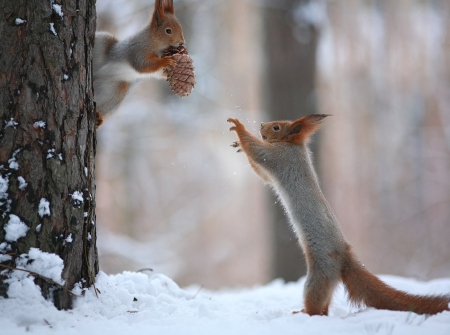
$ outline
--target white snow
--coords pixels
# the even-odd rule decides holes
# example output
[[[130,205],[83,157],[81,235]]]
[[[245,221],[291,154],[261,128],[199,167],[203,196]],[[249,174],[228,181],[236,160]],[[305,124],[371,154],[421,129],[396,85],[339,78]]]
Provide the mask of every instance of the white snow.
[[[73,241],[72,234],[71,233],[66,237],[65,241],[68,243],[72,243]]]
[[[0,254],[0,263],[2,263],[8,261],[12,259],[12,256],[3,254]]]
[[[58,255],[51,253],[44,252],[37,248],[30,248],[29,253],[20,255],[16,260],[16,267],[20,269],[25,269],[34,272],[51,279],[56,282],[60,284],[64,284],[64,280],[60,277],[64,267],[63,261]],[[21,280],[29,274],[22,271],[18,271],[16,270],[11,277],[9,283],[13,283],[15,278]]]
[[[20,18],[16,18],[15,21],[15,25],[20,25],[26,23],[27,21]]]
[[[12,117],[9,121],[5,121],[5,129],[9,127],[13,127],[15,129],[18,124]]]
[[[35,231],[38,233],[40,233],[41,232],[42,224],[40,224],[36,227]]]
[[[19,187],[18,185],[19,190],[24,190],[27,186],[28,184],[22,176],[19,176],[17,179],[19,183]]]
[[[38,209],[38,213],[41,218],[46,215],[50,216],[50,204],[48,200],[44,198],[41,198],[40,201]]]
[[[33,125],[33,126],[35,129],[40,128],[44,128],[46,127],[46,123],[43,121],[36,121]]]
[[[8,198],[8,194],[7,192],[8,188],[9,180],[7,177],[0,174],[0,202],[2,199],[6,199]],[[2,203],[1,201],[0,204]]]
[[[7,242],[3,242],[1,243],[0,244],[0,252],[6,253],[5,252],[8,250],[10,250],[10,246]]]
[[[50,23],[50,30],[56,37],[57,35],[56,31],[54,27],[54,23]]]
[[[17,128],[18,122],[15,121],[14,118],[10,118],[10,120],[8,121],[4,121],[5,123],[5,129],[9,127],[11,127],[15,129]]]
[[[26,224],[21,221],[19,217],[13,214],[9,214],[9,220],[4,227],[5,232],[6,232],[5,236],[5,240],[10,242],[15,241],[20,238],[26,236],[26,234],[29,229]]]
[[[12,158],[8,160],[9,166],[9,168],[14,170],[18,170],[19,166],[15,158]]]
[[[83,203],[84,201],[82,192],[78,191],[74,191],[72,195],[71,196],[74,201],[79,203]]]
[[[18,154],[21,150],[22,149],[18,149],[14,151],[12,155],[12,158],[8,160],[9,168],[14,170],[18,170],[19,166],[19,165],[16,160],[17,153]]]
[[[61,8],[61,5],[55,4],[52,5],[54,11],[62,18],[64,16]]]
[[[13,278],[8,293],[9,299],[0,298],[0,321],[3,333],[14,335],[28,333],[37,335],[58,334],[122,335],[127,334],[201,335],[274,335],[343,334],[347,335],[376,334],[441,335],[450,333],[450,312],[444,312],[434,316],[422,316],[407,312],[398,312],[370,309],[359,310],[350,306],[345,297],[344,290],[340,287],[334,298],[329,317],[311,317],[302,313],[292,314],[302,308],[303,278],[297,282],[286,284],[279,279],[265,286],[245,289],[232,289],[213,292],[194,286],[182,289],[169,278],[161,274],[150,274],[126,272],[109,276],[100,272],[96,280],[97,298],[92,287],[84,292],[79,286],[72,291],[80,297],[75,299],[73,311],[59,311],[41,296],[39,290],[33,283],[33,278],[22,273],[20,280]],[[396,287],[418,294],[450,292],[450,278],[423,283],[414,280],[384,275],[383,280]]]
[[[48,159],[53,158],[55,153],[55,149],[50,149],[47,151],[47,155],[46,158]]]
[[[70,77],[66,74],[63,75],[64,80],[68,80],[69,78]]]

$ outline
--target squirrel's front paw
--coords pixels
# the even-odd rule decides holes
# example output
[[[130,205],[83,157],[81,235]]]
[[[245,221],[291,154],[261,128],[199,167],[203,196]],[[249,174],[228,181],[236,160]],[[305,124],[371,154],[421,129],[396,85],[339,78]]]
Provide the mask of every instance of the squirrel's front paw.
[[[231,145],[231,147],[238,148],[240,148],[236,151],[238,152],[242,152],[242,149],[240,147],[240,142],[238,141],[233,142]]]
[[[171,56],[169,56],[161,58],[162,67],[165,68],[171,68],[175,67],[177,63],[176,62]]]
[[[233,123],[235,126],[230,127],[230,131],[235,131],[239,128],[244,127],[241,122],[237,119],[232,118],[228,118],[227,121],[228,122]]]

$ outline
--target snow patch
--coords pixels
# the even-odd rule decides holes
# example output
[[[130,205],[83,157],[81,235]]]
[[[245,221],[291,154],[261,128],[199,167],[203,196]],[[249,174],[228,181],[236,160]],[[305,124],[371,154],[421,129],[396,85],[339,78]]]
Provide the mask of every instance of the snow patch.
[[[72,199],[76,205],[79,205],[84,202],[83,195],[83,193],[79,191],[74,191],[73,195],[72,193],[71,195]]]
[[[35,231],[38,233],[40,233],[41,232],[42,224],[40,224],[36,227]]]
[[[21,150],[22,149],[18,149],[14,151],[12,155],[12,158],[8,160],[9,168],[14,170],[18,170],[19,166],[19,165],[16,160],[17,153],[18,154]]]
[[[74,242],[73,241],[72,234],[70,233],[65,240],[65,242],[70,243]]]
[[[18,25],[16,26],[20,25],[25,24],[27,21],[20,18],[16,18],[15,21],[15,25]]]
[[[4,253],[9,250],[11,249],[9,244],[7,242],[4,242],[0,243],[0,252]]]
[[[19,187],[18,185],[19,190],[24,190],[27,186],[28,185],[24,178],[21,176],[20,175],[17,179],[19,183]]]
[[[27,225],[21,221],[19,217],[13,214],[10,214],[9,217],[10,218],[8,222],[4,227],[5,233],[6,231],[5,240],[9,242],[16,241],[20,238],[26,236],[26,234],[29,229]]]
[[[3,254],[0,254],[0,263],[7,262],[5,261],[10,261],[12,258],[12,256]]]
[[[48,200],[44,198],[41,198],[40,201],[38,209],[38,213],[41,218],[46,215],[50,216],[50,204]]]
[[[1,200],[3,199],[7,199],[8,198],[8,194],[7,192],[8,188],[9,180],[7,177],[0,174],[0,205],[2,204]]]
[[[61,6],[62,5],[54,4],[53,3],[52,7],[55,12],[56,12],[62,19],[64,15],[63,14]]]
[[[49,26],[50,24],[50,30],[56,37],[57,35],[57,33],[54,27],[54,23],[50,23]]]
[[[49,159],[53,158],[55,153],[55,149],[50,149],[47,151],[47,155],[46,158]]]
[[[44,252],[37,248],[30,248],[29,254],[22,254],[16,261],[16,267],[19,268],[38,273],[38,274],[49,278],[58,283],[62,285],[64,284],[64,280],[62,280],[61,276],[64,266],[63,260],[56,254]]]
[[[42,121],[36,121],[33,125],[34,128],[36,129],[41,128],[45,128],[46,126],[46,122]]]
[[[63,76],[64,80],[68,80],[69,79],[69,75],[65,74]]]
[[[4,123],[5,121],[5,129],[9,127],[13,127],[11,128],[16,129],[18,124],[19,123],[15,121],[14,118],[10,118],[10,120],[8,121],[5,120]]]

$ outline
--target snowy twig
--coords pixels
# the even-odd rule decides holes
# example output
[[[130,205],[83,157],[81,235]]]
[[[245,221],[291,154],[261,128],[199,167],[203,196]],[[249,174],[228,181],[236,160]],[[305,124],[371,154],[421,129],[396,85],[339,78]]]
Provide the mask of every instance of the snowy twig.
[[[62,285],[56,282],[52,279],[48,277],[42,275],[38,273],[28,270],[14,267],[2,264],[0,264],[0,266],[11,270],[16,270],[26,272],[33,276],[38,277],[50,283],[58,286],[67,292],[71,295],[76,297],[80,297]]]
[[[197,292],[193,295],[191,299],[195,299],[201,291],[203,289],[203,285],[201,285]]]
[[[151,268],[143,268],[136,271],[138,272],[151,271],[149,272],[155,271]]]

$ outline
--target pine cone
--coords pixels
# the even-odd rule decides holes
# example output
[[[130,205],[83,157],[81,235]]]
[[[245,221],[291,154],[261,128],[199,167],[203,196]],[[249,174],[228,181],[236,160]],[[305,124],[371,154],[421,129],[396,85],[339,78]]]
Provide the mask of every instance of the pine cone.
[[[175,67],[169,67],[164,69],[164,73],[167,75],[167,79],[172,90],[180,96],[183,97],[190,95],[195,85],[195,78],[193,62],[192,58],[188,54],[187,49],[183,46],[177,47],[179,48],[170,47],[163,52],[163,56],[171,56],[173,60],[177,63]]]

